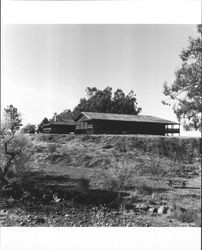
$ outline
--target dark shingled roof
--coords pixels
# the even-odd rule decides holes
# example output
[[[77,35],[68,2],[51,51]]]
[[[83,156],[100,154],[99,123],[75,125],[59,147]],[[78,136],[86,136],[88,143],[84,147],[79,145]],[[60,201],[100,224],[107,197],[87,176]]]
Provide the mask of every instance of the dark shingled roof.
[[[138,122],[153,123],[170,124],[178,124],[180,123],[176,122],[160,118],[152,116],[144,115],[132,115],[124,114],[106,113],[88,112],[81,112],[81,114],[74,120],[76,121],[80,118],[82,114],[86,116],[88,119],[93,120],[102,120],[121,121]]]
[[[74,120],[63,120],[61,121],[51,122],[47,124],[46,124],[43,126],[48,125],[71,125],[71,126],[75,125],[75,124]]]

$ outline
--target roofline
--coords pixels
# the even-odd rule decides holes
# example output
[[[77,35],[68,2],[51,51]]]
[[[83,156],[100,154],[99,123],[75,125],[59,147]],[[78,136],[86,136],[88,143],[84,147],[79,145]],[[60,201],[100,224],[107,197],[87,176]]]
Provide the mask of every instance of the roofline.
[[[141,123],[155,123],[169,125],[180,125],[180,123],[169,121],[171,122],[163,122],[149,121],[132,121],[128,120],[130,121],[122,120],[107,119],[102,119],[90,118],[90,120],[95,120],[99,121],[106,120],[111,121],[126,122]]]
[[[82,114],[83,114],[89,119],[93,119],[89,117],[86,113],[87,112],[82,112]],[[91,113],[92,113],[92,112],[91,111]]]
[[[113,121],[117,121],[119,120],[109,119],[101,119],[91,118],[85,113],[99,113],[103,114],[101,113],[106,114],[116,114],[118,113],[112,113],[96,112],[89,112],[85,111],[87,112],[82,112],[73,120],[76,121],[80,118],[80,117],[82,114],[86,116],[89,120],[106,120]],[[182,125],[178,122],[172,122],[174,121],[166,122],[155,122],[149,121],[151,122],[139,121],[128,121],[129,122],[133,122],[148,123],[156,123],[168,125]],[[117,114],[119,115],[129,115],[133,116],[132,114]],[[157,118],[165,120],[167,119],[156,117]],[[148,116],[146,115],[136,115],[139,116]],[[126,121],[122,121],[125,122],[126,122]],[[119,122],[121,122],[120,120]]]
[[[73,120],[76,121],[82,116],[80,115],[84,115],[90,120],[91,120],[93,119],[89,117],[86,113],[87,112],[80,112],[80,114]],[[90,112],[93,113],[97,113],[95,112]]]
[[[75,124],[69,124],[65,123],[67,124],[64,123],[60,124],[62,123],[51,122],[46,124],[45,124],[42,126],[51,125],[64,125],[71,126],[75,126]]]

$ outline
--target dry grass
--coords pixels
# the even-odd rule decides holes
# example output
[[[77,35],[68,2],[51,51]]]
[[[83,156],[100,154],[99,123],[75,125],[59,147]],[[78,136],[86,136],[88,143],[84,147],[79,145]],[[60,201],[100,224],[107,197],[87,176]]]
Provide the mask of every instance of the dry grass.
[[[171,218],[173,218],[181,222],[182,223],[191,223],[196,226],[200,227],[201,225],[201,213],[200,200],[200,196],[198,195],[195,196],[196,199],[189,199],[191,198],[186,195],[183,196],[182,195],[180,200],[180,196],[176,196],[175,199],[171,199],[169,203],[173,210],[171,214],[168,216]],[[192,198],[194,197],[193,193],[192,195],[191,194]]]
[[[46,174],[57,176],[62,176],[67,175],[73,179],[83,178],[89,181],[89,186],[90,190],[105,190],[107,191],[122,190],[132,191],[136,193],[134,200],[141,199],[145,202],[160,204],[165,201],[172,206],[172,199],[176,194],[178,203],[171,217],[182,223],[193,223],[199,226],[200,212],[200,189],[186,189],[169,187],[165,180],[169,178],[186,179],[189,187],[200,187],[200,155],[198,146],[200,142],[200,139],[191,138],[187,139],[183,138],[172,138],[149,136],[102,136],[80,135],[35,135],[34,140],[34,151],[33,160],[37,170],[43,169]],[[186,212],[181,212],[180,207],[184,207]]]
[[[48,152],[51,154],[55,152],[56,152],[57,148],[56,144],[54,143],[50,143],[52,144],[48,144]]]

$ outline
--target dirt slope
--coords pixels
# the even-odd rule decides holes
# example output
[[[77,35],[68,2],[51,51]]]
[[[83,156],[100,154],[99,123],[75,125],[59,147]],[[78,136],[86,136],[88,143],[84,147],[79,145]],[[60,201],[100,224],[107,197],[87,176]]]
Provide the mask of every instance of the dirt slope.
[[[26,186],[27,190],[32,193],[35,189],[35,196],[39,198],[37,202],[32,200],[27,204],[25,199],[17,203],[13,202],[4,223],[10,225],[20,225],[15,219],[10,219],[10,215],[19,208],[24,217],[24,225],[38,225],[95,226],[200,226],[200,185],[201,181],[200,154],[199,150],[200,140],[196,138],[164,137],[156,136],[145,136],[79,135],[32,135],[33,150],[34,152],[31,161],[34,173]],[[38,217],[43,219],[43,223],[37,222]],[[56,215],[55,210],[59,211],[60,215]],[[31,220],[27,219],[30,214]],[[5,204],[1,206],[11,206]]]

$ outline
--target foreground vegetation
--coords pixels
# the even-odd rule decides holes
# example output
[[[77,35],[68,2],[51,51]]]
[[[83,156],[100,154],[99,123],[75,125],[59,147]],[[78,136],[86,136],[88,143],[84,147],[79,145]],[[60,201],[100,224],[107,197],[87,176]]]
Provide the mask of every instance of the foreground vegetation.
[[[30,163],[31,172],[24,172],[19,179],[14,178],[9,185],[1,191],[0,212],[0,224],[6,226],[103,226],[200,226],[201,217],[200,198],[200,180],[201,176],[200,161],[200,140],[196,138],[164,137],[152,136],[81,135],[49,135],[39,134],[30,136],[33,152]]]

